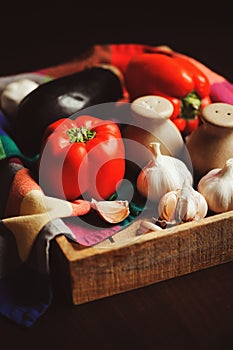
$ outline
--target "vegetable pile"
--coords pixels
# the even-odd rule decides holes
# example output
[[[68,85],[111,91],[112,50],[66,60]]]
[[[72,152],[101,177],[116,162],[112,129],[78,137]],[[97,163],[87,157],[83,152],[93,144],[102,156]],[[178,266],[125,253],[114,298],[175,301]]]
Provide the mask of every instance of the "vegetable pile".
[[[126,159],[127,143],[124,143],[123,131],[130,119],[130,104],[140,97],[157,97],[156,104],[161,97],[173,107],[168,117],[175,126],[182,142],[202,124],[202,113],[207,106],[213,103],[211,96],[211,87],[213,83],[203,69],[185,56],[171,51],[134,54],[122,72],[123,76],[119,77],[114,71],[108,68],[98,67],[89,68],[79,73],[51,81],[38,86],[31,84],[29,89],[20,94],[7,87],[2,94],[2,107],[13,121],[13,136],[25,154],[31,156],[38,154],[37,169],[39,184],[47,195],[65,199],[72,202],[84,199],[90,203],[90,207],[98,213],[102,219],[114,224],[125,220],[130,213],[128,198],[114,198],[127,174],[128,159]],[[155,221],[144,223],[141,228],[143,232],[149,228],[162,229],[157,224],[162,222],[166,224],[187,222],[203,218],[211,211],[220,212],[232,209],[233,194],[227,197],[228,203],[220,203],[217,208],[213,204],[220,196],[209,196],[208,186],[213,192],[213,184],[220,186],[219,178],[224,174],[232,178],[232,158],[226,161],[226,166],[208,174],[197,184],[193,184],[193,176],[182,160],[162,153],[159,142],[151,142],[151,161],[133,175],[133,187],[138,197],[146,199],[154,206],[157,217]],[[86,107],[108,102],[113,103],[115,116],[81,112]],[[126,106],[127,119],[118,118],[119,106]],[[151,105],[145,106],[150,109],[151,114],[155,113]],[[35,120],[31,122],[32,114]]]

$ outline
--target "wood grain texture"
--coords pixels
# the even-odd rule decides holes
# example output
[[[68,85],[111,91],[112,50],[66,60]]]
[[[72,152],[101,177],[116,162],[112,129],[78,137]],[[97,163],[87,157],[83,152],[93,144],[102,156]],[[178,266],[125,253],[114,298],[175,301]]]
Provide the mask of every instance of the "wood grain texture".
[[[72,304],[80,304],[135,289],[203,269],[233,260],[233,211],[221,214],[215,215],[196,222],[185,223],[175,227],[156,232],[151,232],[141,236],[130,238],[130,231],[135,232],[140,224],[140,219],[117,235],[122,234],[122,241],[118,240],[118,244],[109,244],[86,248],[70,242],[62,235],[55,239],[60,251],[60,266],[66,267],[66,273],[70,278],[70,282],[66,286],[71,296]],[[60,279],[64,278],[61,272]]]

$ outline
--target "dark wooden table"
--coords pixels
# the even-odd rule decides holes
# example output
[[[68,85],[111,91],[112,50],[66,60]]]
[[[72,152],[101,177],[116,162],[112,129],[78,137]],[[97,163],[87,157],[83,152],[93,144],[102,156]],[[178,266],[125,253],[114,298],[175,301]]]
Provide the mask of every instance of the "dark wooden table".
[[[232,335],[233,331],[233,300],[232,296],[233,286],[233,263],[228,263],[223,265],[198,272],[104,299],[77,306],[65,305],[54,302],[46,314],[39,319],[35,325],[28,329],[23,329],[0,317],[0,326],[1,344],[7,345],[6,349],[14,349],[16,345],[20,348],[45,349],[55,348],[64,349],[120,349],[199,349],[232,349],[233,345]]]
[[[77,306],[68,305],[54,300],[52,305],[33,327],[26,329],[19,327],[0,315],[0,349],[28,348],[33,349],[91,349],[149,349],[233,349],[233,263],[228,263],[191,274],[104,299]],[[107,13],[99,11],[96,15],[88,15],[84,23],[82,13],[76,17],[70,13],[69,20],[53,14],[53,21],[49,20],[49,16],[30,17],[27,23],[23,20],[18,28],[1,37],[1,50],[0,75],[17,73],[42,68],[71,59],[95,43],[127,42],[144,43],[155,45],[166,44],[176,50],[193,56],[233,82],[232,20],[228,11],[221,13],[200,17],[199,12],[195,12],[187,17],[174,18],[172,11],[164,21],[148,11],[141,14],[148,17],[142,19],[139,11],[132,15],[132,10],[121,7],[117,14],[113,9]],[[34,25],[29,36],[27,24]],[[4,22],[16,20],[11,15]],[[111,11],[116,15],[111,18]],[[17,24],[21,21],[17,18]]]

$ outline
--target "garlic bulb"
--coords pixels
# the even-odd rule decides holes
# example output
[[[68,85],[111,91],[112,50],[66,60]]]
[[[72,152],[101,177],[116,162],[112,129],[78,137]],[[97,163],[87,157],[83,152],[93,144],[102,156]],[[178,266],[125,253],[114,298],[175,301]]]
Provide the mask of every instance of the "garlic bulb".
[[[197,191],[189,184],[185,183],[181,189],[174,190],[167,193],[161,198],[158,207],[158,211],[161,219],[163,219],[169,222],[174,222],[176,223],[192,221],[196,221],[206,216],[208,210],[208,206],[206,201],[203,195]]]
[[[227,212],[225,211],[233,210],[233,158],[229,158],[225,163],[225,165],[221,168],[216,168],[211,170],[199,180],[197,188],[200,193],[204,196],[208,204],[210,210],[216,213]]]
[[[152,147],[153,154],[153,158],[140,172],[137,178],[136,187],[137,185],[138,192],[152,201],[159,201],[162,196],[169,191],[176,190],[177,188],[181,188],[185,180],[192,186],[193,178],[191,173],[188,169],[184,162],[177,158],[167,155],[161,154],[159,142],[153,142],[149,145]]]
[[[93,199],[91,201],[91,205],[93,209],[95,209],[104,220],[110,223],[118,223],[122,221],[128,216],[130,212],[129,209],[129,205],[128,201],[124,200],[106,201],[97,201]]]

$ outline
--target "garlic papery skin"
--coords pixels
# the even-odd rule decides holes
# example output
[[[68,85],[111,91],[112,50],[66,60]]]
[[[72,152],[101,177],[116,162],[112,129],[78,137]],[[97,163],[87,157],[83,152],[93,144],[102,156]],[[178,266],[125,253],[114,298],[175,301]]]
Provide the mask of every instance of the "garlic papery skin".
[[[199,180],[197,187],[198,191],[204,196],[208,204],[209,209],[213,212],[218,213],[227,212],[225,211],[233,210],[233,158],[229,158],[225,163],[225,165],[221,168],[216,168],[211,170]]]
[[[146,219],[145,219],[141,221],[139,229],[137,231],[137,235],[142,235],[151,232],[163,231],[163,229],[161,227]]]
[[[185,183],[181,189],[174,190],[167,193],[161,198],[158,207],[158,211],[160,219],[166,220],[168,222],[179,223],[191,221],[197,221],[203,218],[207,215],[208,209],[208,205],[206,200],[202,194],[197,191],[189,184]]]
[[[93,198],[91,201],[91,207],[96,210],[101,217],[106,221],[110,223],[118,223],[122,221],[127,218],[127,217],[130,213],[128,200],[103,201],[97,201]]]
[[[192,185],[193,181],[193,177],[191,173],[187,167],[184,162],[177,158],[167,155],[161,154],[159,142],[153,142],[149,145],[151,145],[153,153],[153,158],[140,172],[137,178],[136,183],[137,189],[139,193],[151,201],[158,202],[163,195],[168,192],[174,190],[178,188],[182,188],[184,181]]]

